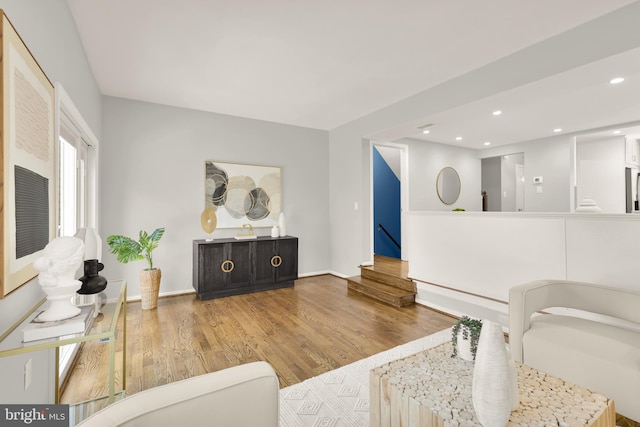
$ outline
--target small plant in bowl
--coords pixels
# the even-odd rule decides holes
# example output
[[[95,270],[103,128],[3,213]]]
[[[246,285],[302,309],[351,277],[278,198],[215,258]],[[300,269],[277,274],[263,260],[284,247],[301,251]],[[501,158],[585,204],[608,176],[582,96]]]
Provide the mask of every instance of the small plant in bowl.
[[[482,321],[477,319],[473,319],[467,316],[463,316],[452,328],[452,342],[453,348],[452,357],[458,356],[465,360],[473,361],[475,358],[479,338],[482,327]]]

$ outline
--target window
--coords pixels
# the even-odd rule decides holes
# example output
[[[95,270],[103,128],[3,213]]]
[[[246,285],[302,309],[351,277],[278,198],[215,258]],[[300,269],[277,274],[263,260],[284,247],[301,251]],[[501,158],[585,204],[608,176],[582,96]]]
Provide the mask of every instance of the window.
[[[90,227],[96,227],[97,221],[96,215],[97,163],[98,141],[60,84],[56,84],[56,110],[58,137],[57,143],[58,165],[57,236],[74,236],[79,228]],[[60,381],[64,380],[67,374],[77,350],[77,344],[60,347],[59,356],[59,365]]]
[[[86,171],[88,150],[91,148],[83,138],[81,133],[64,113],[60,120],[60,132],[58,154],[59,152],[59,191],[58,236],[73,236],[79,228],[85,227],[87,222],[86,214],[87,210],[86,204],[88,199],[87,194],[87,178]]]

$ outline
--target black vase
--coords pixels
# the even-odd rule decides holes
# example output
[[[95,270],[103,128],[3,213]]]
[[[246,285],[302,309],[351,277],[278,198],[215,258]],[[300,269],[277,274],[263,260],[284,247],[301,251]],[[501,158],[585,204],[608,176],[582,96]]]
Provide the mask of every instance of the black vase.
[[[79,294],[95,294],[104,290],[107,285],[107,279],[97,273],[102,270],[105,266],[96,259],[84,260],[84,276],[79,278],[82,284],[81,288],[76,292]]]

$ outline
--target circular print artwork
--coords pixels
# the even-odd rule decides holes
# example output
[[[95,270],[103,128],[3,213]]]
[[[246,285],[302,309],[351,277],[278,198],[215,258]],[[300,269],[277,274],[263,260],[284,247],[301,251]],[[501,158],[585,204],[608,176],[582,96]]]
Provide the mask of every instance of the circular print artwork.
[[[255,226],[275,226],[282,207],[281,180],[280,168],[274,167],[211,162],[207,160],[205,175],[205,208],[215,209],[218,217],[218,228],[238,227],[249,221]]]

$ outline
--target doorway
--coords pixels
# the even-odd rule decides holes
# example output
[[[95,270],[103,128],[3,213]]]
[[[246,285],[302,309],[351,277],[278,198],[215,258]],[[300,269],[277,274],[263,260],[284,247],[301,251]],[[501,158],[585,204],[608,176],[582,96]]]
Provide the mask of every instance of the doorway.
[[[371,199],[372,207],[372,240],[373,254],[399,259],[407,259],[408,254],[402,244],[406,230],[401,213],[406,210],[407,198],[407,147],[402,145],[389,143],[373,143],[371,147],[372,195]]]
[[[511,154],[488,158],[481,159],[481,183],[483,198],[483,210],[498,212],[523,212],[525,209],[525,189],[524,185],[525,175],[525,164],[524,153],[515,153]]]

